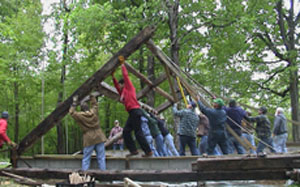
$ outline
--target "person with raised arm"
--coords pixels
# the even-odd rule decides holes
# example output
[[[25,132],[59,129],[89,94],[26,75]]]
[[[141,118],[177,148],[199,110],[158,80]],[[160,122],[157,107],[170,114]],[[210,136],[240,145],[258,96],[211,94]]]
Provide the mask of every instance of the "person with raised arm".
[[[115,77],[113,71],[112,74],[113,82],[116,89],[120,96],[120,102],[124,105],[126,110],[129,114],[127,121],[123,130],[123,134],[124,142],[130,153],[125,156],[131,156],[138,155],[138,151],[135,144],[130,132],[134,131],[136,139],[140,145],[142,150],[145,152],[144,157],[151,157],[153,154],[147,141],[143,133],[141,126],[141,118],[143,115],[136,97],[136,91],[134,86],[129,78],[128,72],[125,65],[125,60],[123,56],[119,56],[119,62],[121,63],[121,67],[123,76],[123,78],[118,81]]]

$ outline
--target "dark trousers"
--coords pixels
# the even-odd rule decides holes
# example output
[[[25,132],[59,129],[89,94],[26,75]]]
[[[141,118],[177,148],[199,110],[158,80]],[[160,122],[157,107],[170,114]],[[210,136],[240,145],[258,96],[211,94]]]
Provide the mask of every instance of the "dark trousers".
[[[180,143],[180,156],[185,156],[185,149],[186,145],[188,145],[190,149],[192,155],[199,155],[199,154],[196,144],[196,138],[194,137],[184,135],[180,135],[179,137]]]
[[[216,145],[219,145],[223,154],[225,155],[229,153],[228,138],[226,132],[222,131],[218,131],[214,132],[210,132],[208,136],[208,155],[213,155],[215,150]]]
[[[136,139],[140,145],[141,149],[146,153],[152,152],[151,151],[150,147],[143,133],[141,126],[141,117],[143,114],[141,110],[139,109],[133,109],[129,111],[129,116],[127,120],[126,124],[123,130],[123,134],[124,142],[126,146],[129,150],[132,154],[132,152],[136,152],[137,150],[135,143],[132,137],[131,132],[134,131]]]

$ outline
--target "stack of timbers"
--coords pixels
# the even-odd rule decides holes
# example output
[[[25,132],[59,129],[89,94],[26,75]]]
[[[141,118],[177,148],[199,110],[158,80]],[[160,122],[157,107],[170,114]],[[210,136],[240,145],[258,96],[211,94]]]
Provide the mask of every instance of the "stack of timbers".
[[[291,173],[296,169],[300,168],[300,154],[293,154],[287,155],[283,155],[269,155],[262,157],[253,156],[235,157],[227,157],[203,158],[199,158],[196,162],[192,163],[192,170],[198,173],[201,178],[207,180],[285,180],[291,178]]]

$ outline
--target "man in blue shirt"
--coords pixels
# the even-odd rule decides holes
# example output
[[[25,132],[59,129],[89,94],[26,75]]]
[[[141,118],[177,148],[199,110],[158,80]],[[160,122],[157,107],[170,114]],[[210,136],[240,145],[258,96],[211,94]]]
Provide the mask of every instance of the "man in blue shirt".
[[[227,118],[226,112],[221,108],[225,105],[222,99],[218,98],[213,100],[213,108],[210,108],[206,106],[201,102],[199,98],[198,99],[198,104],[202,113],[206,115],[208,117],[210,124],[210,128],[208,138],[208,149],[207,151],[209,155],[213,155],[216,145],[219,145],[224,155],[229,153],[228,146],[228,137],[227,133],[225,129],[225,125]]]
[[[244,111],[241,107],[237,106],[236,101],[233,99],[231,99],[229,103],[229,107],[224,107],[225,110],[228,117],[227,118],[227,123],[240,138],[242,139],[242,128],[241,130],[242,121],[246,115],[246,111]],[[236,150],[238,154],[245,154],[246,152],[243,146],[237,141],[235,137],[230,134],[229,134],[228,138],[229,148],[231,153],[234,153],[235,151]]]

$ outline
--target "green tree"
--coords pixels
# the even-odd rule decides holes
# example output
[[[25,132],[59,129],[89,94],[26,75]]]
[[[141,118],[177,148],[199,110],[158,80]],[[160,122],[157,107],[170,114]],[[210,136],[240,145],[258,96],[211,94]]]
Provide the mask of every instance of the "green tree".
[[[1,5],[0,40],[0,51],[1,76],[0,76],[2,89],[6,99],[7,104],[4,104],[5,108],[3,106],[2,110],[8,110],[14,120],[15,127],[14,130],[14,140],[18,143],[19,135],[19,124],[24,123],[24,117],[20,120],[20,116],[31,116],[36,115],[34,109],[31,114],[24,109],[35,99],[29,98],[32,96],[33,92],[27,90],[29,84],[34,87],[37,83],[35,79],[37,75],[36,71],[42,58],[41,49],[43,45],[43,35],[41,21],[41,2],[23,1],[3,1],[3,8]]]

